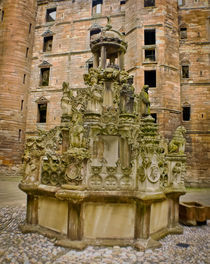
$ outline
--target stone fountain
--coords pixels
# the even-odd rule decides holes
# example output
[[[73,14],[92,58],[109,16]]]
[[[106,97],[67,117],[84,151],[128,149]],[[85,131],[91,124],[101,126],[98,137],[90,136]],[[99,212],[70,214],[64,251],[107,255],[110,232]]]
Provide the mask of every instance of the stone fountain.
[[[133,78],[124,69],[124,57],[127,47],[124,37],[120,32],[113,30],[109,23],[103,28],[94,25],[91,29],[91,38],[90,45],[93,56],[93,67],[83,76],[87,89],[70,89],[68,83],[63,82],[63,96],[61,102],[62,114],[60,126],[48,131],[37,131],[36,135],[27,138],[24,157],[24,176],[19,186],[27,195],[27,215],[26,224],[21,227],[23,232],[39,232],[46,235],[57,238],[56,244],[78,249],[82,249],[89,245],[130,245],[140,250],[147,248],[160,246],[158,239],[170,233],[179,233],[183,231],[178,223],[179,211],[179,196],[185,193],[184,181],[186,157],[184,153],[185,143],[184,134],[186,130],[182,127],[178,127],[170,143],[159,135],[158,126],[150,115],[150,104],[148,94],[148,86],[144,86],[139,94],[134,93]]]

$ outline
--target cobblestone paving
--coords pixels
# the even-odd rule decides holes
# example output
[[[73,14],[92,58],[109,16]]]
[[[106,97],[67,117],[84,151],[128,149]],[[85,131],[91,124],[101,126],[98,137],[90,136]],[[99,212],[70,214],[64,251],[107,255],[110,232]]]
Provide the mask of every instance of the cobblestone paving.
[[[210,251],[209,230],[210,232],[210,221],[207,226],[193,227],[184,227],[184,231],[183,235],[170,235],[161,240],[163,246],[159,249],[151,250],[147,250],[144,252],[139,252],[130,247],[92,247],[88,247],[82,251],[69,250],[62,247],[57,247],[53,245],[53,239],[49,239],[37,234],[23,234],[18,230],[18,225],[24,223],[25,217],[25,207],[15,206],[17,207],[4,207],[0,209],[0,263],[2,264],[6,263],[15,264],[19,263],[28,264],[33,263],[39,264],[43,263],[50,264],[74,263],[89,264],[125,264],[129,263],[138,264],[145,264],[156,263],[161,264],[165,263],[182,264],[192,264],[190,263],[201,264],[210,263],[208,259]],[[177,246],[178,243],[182,243],[183,247]]]

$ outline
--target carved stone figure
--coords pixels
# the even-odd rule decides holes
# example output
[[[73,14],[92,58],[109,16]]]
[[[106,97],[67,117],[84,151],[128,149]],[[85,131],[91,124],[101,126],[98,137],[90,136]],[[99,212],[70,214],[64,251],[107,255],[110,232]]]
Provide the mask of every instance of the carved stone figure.
[[[178,153],[179,155],[184,154],[185,149],[185,145],[186,141],[184,137],[185,133],[186,133],[186,129],[182,126],[179,126],[176,130],[172,139],[169,144],[169,153]]]
[[[144,85],[139,95],[139,108],[141,116],[146,116],[150,114],[150,104],[149,97],[148,93],[149,87],[148,85]]]
[[[74,148],[83,148],[85,147],[84,132],[84,128],[81,115],[77,114],[74,114],[73,119],[74,124],[70,132],[70,146]]]

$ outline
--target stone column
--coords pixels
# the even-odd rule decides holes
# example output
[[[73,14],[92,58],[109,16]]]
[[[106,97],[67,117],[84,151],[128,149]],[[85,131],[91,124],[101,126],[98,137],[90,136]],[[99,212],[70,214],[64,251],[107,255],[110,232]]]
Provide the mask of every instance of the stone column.
[[[33,195],[27,195],[27,211],[26,220],[27,224],[36,225],[38,224],[38,197],[37,197]]]
[[[68,211],[68,231],[67,235],[70,240],[75,241],[75,240],[77,241],[82,239],[82,234],[81,217],[81,204],[79,203],[75,203],[69,202]]]
[[[118,55],[119,66],[120,70],[123,70],[124,68],[124,53],[123,52],[119,52]]]
[[[106,50],[105,46],[102,46],[101,49],[101,67],[104,69],[106,65]]]
[[[93,68],[98,68],[99,64],[99,57],[98,53],[94,53],[93,56]]]

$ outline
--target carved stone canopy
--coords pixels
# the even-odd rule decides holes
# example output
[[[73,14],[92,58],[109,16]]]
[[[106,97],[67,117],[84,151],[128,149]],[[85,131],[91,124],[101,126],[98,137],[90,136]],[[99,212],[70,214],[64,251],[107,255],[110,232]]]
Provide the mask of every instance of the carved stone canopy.
[[[54,33],[50,30],[49,29],[43,33],[42,36],[44,37],[48,37],[54,35]]]
[[[41,97],[35,101],[37,104],[45,104],[49,102],[49,100],[47,100],[47,98],[43,96]]]
[[[47,68],[48,66],[48,68],[52,66],[53,65],[47,62],[48,61],[44,61],[38,66],[41,68]]]

